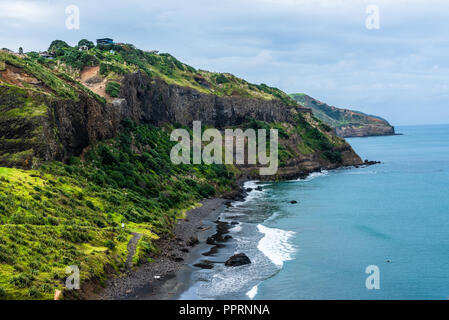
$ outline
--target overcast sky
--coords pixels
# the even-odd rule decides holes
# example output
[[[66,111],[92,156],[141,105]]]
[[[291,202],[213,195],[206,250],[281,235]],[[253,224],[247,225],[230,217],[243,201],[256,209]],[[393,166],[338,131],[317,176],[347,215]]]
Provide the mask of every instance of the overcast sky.
[[[354,109],[384,117],[394,125],[449,123],[449,2],[442,0],[260,0],[159,0],[155,1],[119,0],[100,1],[84,0],[44,0],[24,1],[0,0],[0,45],[17,51],[20,45],[26,51],[45,50],[53,39],[60,39],[75,45],[80,38],[94,39],[108,36],[119,42],[134,43],[138,48],[171,53],[180,60],[197,68],[221,72],[230,72],[251,82],[272,85],[289,93],[303,92],[332,105]],[[69,30],[66,26],[66,7],[73,4],[80,9],[80,30]],[[378,5],[381,29],[369,29],[365,26],[367,5]]]

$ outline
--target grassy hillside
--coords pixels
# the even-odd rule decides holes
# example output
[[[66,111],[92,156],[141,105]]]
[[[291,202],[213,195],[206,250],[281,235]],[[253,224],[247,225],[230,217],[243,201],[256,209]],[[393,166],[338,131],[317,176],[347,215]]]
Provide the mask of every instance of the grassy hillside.
[[[55,59],[44,59],[35,52],[22,56],[0,51],[0,163],[7,167],[0,167],[0,299],[52,299],[55,289],[64,290],[67,266],[80,265],[82,282],[94,278],[104,284],[108,270],[119,273],[124,270],[128,243],[134,231],[144,235],[137,248],[136,264],[147,261],[149,254],[157,252],[156,238],[171,236],[177,218],[182,218],[185,211],[197,205],[201,199],[229,192],[233,189],[241,168],[222,165],[173,165],[169,158],[172,145],[168,135],[175,126],[156,127],[146,124],[138,124],[126,119],[121,122],[120,134],[112,139],[101,139],[64,163],[37,158],[38,151],[46,147],[45,136],[54,135],[59,144],[57,126],[49,128],[42,125],[53,117],[52,103],[58,101],[62,107],[85,98],[107,110],[111,107],[110,99],[118,95],[121,80],[125,74],[139,70],[170,83],[193,88],[201,92],[224,96],[241,96],[267,100],[279,99],[289,106],[298,104],[282,91],[263,85],[255,85],[231,75],[197,70],[180,62],[170,55],[145,52],[127,44],[95,47],[87,42],[89,50],[82,51],[61,41],[54,41],[48,50],[55,54]],[[343,161],[342,148],[350,149],[343,140],[333,135],[331,128],[308,113],[298,114],[292,123],[269,123],[248,118],[243,128],[278,128],[281,144],[279,148],[280,166],[301,170],[296,163],[330,164],[341,165]],[[98,95],[82,84],[80,77],[84,67],[98,67],[101,78],[106,80],[105,96]],[[17,167],[33,168],[23,171]]]
[[[105,267],[109,266],[117,271],[123,268],[127,253],[127,244],[133,231],[144,234],[144,238],[139,244],[140,257],[136,257],[136,261],[145,261],[145,255],[158,250],[151,242],[163,235],[169,235],[176,218],[180,218],[185,210],[197,204],[200,199],[228,191],[232,188],[235,169],[216,165],[174,166],[168,158],[173,142],[169,142],[169,136],[163,129],[126,122],[121,137],[99,144],[90,150],[84,162],[74,157],[69,164],[54,162],[47,163],[36,170],[27,171],[11,168],[0,168],[0,298],[40,298],[51,299],[56,288],[64,289],[65,266],[80,265],[82,281],[96,276],[102,282],[105,278]],[[126,227],[122,230],[121,223],[126,223]]]
[[[239,171],[236,167],[221,165],[173,165],[169,158],[170,151],[175,142],[170,142],[168,133],[173,127],[158,128],[147,125],[138,125],[126,120],[123,124],[123,133],[117,138],[97,144],[85,156],[84,161],[74,156],[69,163],[53,162],[45,163],[35,170],[26,171],[12,168],[0,168],[0,298],[5,299],[51,299],[55,289],[63,290],[65,286],[65,267],[72,265],[80,266],[82,281],[94,278],[104,284],[107,269],[123,272],[127,255],[127,245],[133,231],[145,235],[138,245],[138,255],[133,259],[137,264],[146,261],[149,254],[158,252],[153,240],[170,235],[177,218],[182,218],[185,211],[195,206],[201,199],[228,192],[235,188],[235,178]],[[341,154],[333,150],[334,146],[343,145],[344,141],[334,136],[327,136],[330,128],[323,124],[318,128],[313,127],[300,114],[296,127],[251,120],[243,127],[250,128],[278,128],[281,137],[280,156],[281,167],[300,153],[307,155],[316,152],[329,162],[342,162]],[[299,145],[291,147],[286,141],[292,140],[296,141],[300,141]]]
[[[168,83],[193,88],[201,92],[214,94],[220,96],[237,96],[257,98],[270,100],[276,98],[281,100],[288,105],[297,105],[286,93],[278,89],[270,87],[264,84],[256,85],[227,73],[218,73],[199,70],[181,62],[168,53],[158,53],[145,51],[138,49],[133,44],[118,44],[94,46],[89,44],[90,49],[81,52],[78,45],[73,47],[61,41],[53,41],[48,50],[54,53],[56,59],[44,59],[36,53],[29,53],[28,57],[51,69],[61,71],[76,77],[84,67],[100,66],[100,75],[113,79],[118,79],[125,74],[139,70],[143,71],[150,76],[160,77]]]

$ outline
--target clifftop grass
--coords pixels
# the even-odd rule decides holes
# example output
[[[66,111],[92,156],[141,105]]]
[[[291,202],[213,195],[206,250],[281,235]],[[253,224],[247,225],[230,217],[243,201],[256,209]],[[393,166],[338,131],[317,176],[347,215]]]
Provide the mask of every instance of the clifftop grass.
[[[298,105],[295,101],[279,89],[270,87],[264,84],[256,85],[228,73],[220,73],[198,70],[180,61],[168,53],[157,53],[140,50],[131,44],[119,44],[94,46],[85,51],[80,51],[78,46],[72,47],[63,42],[55,41],[50,48],[55,54],[55,60],[42,59],[37,53],[29,53],[28,58],[42,65],[46,65],[55,70],[63,71],[75,78],[85,66],[99,66],[101,76],[115,78],[139,70],[151,76],[160,78],[168,83],[193,88],[201,92],[213,94],[220,96],[238,96],[270,100],[279,99],[288,105]]]
[[[14,75],[16,81],[15,86],[19,86],[28,90],[42,93],[49,96],[49,97],[67,99],[78,101],[80,91],[104,104],[105,100],[94,93],[75,80],[65,72],[57,69],[52,61],[46,61],[36,57],[35,55],[31,55],[22,57],[0,50],[0,64],[5,65],[5,70],[8,65],[17,68],[19,73]],[[0,76],[0,86],[12,85]],[[21,77],[27,77],[30,76],[36,79],[30,82]]]

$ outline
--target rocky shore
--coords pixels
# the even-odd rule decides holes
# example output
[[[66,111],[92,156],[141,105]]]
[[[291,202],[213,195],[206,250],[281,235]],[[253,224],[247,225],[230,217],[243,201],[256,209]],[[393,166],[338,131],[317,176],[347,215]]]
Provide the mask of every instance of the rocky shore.
[[[382,136],[396,135],[395,128],[386,122],[381,122],[373,124],[355,125],[351,125],[336,127],[336,134],[341,137],[347,138],[354,137]]]
[[[198,234],[205,231],[203,220],[224,204],[226,200],[221,198],[203,200],[201,207],[190,210],[187,214],[187,218],[179,220],[177,225],[174,230],[175,238],[158,240],[156,244],[160,249],[161,254],[155,258],[154,262],[147,263],[119,277],[113,278],[108,281],[105,289],[98,293],[85,296],[86,299],[114,300],[149,300],[170,299],[178,290],[179,283],[176,280],[176,274],[185,266],[185,262],[191,249],[198,244]]]
[[[238,181],[239,188],[232,193],[221,198],[207,199],[201,202],[201,206],[187,212],[186,219],[179,219],[174,231],[174,237],[169,239],[159,239],[156,243],[162,254],[154,257],[154,262],[147,263],[118,277],[108,280],[104,289],[96,293],[83,293],[83,298],[95,300],[166,300],[175,298],[188,284],[188,263],[193,247],[202,246],[201,254],[204,258],[192,266],[195,268],[212,269],[215,263],[224,263],[231,267],[239,264],[251,263],[243,253],[238,254],[225,261],[218,262],[208,258],[226,245],[224,243],[233,238],[228,234],[233,222],[225,222],[218,219],[214,221],[214,227],[205,225],[205,221],[211,218],[213,212],[232,205],[232,201],[243,201],[249,191],[242,188],[245,178]],[[378,164],[379,162],[365,160],[365,163],[356,166],[368,166]],[[183,273],[186,281],[179,281],[179,275]],[[304,179],[310,172],[299,175]],[[202,242],[198,238],[203,238]]]
[[[233,201],[243,201],[250,190],[244,190],[243,185],[247,179],[240,178],[237,182],[238,188],[233,192],[220,198],[207,199],[201,202],[201,206],[187,212],[185,219],[179,219],[174,231],[174,237],[169,239],[159,239],[156,243],[162,254],[154,257],[154,262],[146,263],[119,276],[108,280],[105,288],[98,292],[98,286],[87,290],[82,295],[84,299],[95,300],[167,300],[176,298],[179,293],[188,286],[188,261],[191,256],[192,249],[197,246],[202,246],[201,254],[204,258],[192,266],[195,268],[212,269],[215,263],[224,263],[230,267],[248,263],[251,263],[244,253],[240,253],[230,258],[226,261],[214,261],[208,258],[216,253],[220,248],[224,247],[226,242],[232,238],[228,233],[234,222],[225,222],[218,219],[214,221],[215,227],[205,225],[206,220],[211,218],[214,211],[222,209],[226,206],[231,206]],[[381,163],[379,161],[365,161],[353,167],[369,166]],[[296,176],[298,178],[306,178],[313,170]],[[185,281],[179,281],[183,276]],[[201,242],[199,238],[205,238]]]
[[[220,198],[206,199],[201,202],[201,206],[188,211],[185,219],[179,219],[174,231],[174,238],[166,239],[159,239],[155,244],[160,250],[161,254],[154,257],[154,262],[147,263],[120,276],[108,280],[105,288],[98,292],[98,285],[82,294],[84,299],[95,300],[168,300],[174,298],[185,284],[178,281],[177,276],[188,264],[186,262],[193,248],[200,245],[199,237],[204,233],[214,232],[202,244],[205,250],[202,254],[205,258],[213,254],[232,237],[227,234],[231,225],[219,220],[213,222],[217,225],[212,229],[204,224],[205,220],[215,211],[230,205],[231,201],[243,201],[248,193],[242,187],[245,180],[241,179],[237,181],[238,186],[235,191]],[[215,263],[206,259],[193,267],[212,268]]]

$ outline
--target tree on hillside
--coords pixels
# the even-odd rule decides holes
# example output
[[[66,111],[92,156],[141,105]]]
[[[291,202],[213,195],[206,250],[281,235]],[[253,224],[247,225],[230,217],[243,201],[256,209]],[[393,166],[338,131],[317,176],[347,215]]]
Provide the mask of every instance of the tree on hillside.
[[[93,42],[86,39],[83,39],[79,41],[78,44],[79,47],[84,46],[85,46],[89,49],[94,48],[92,47],[96,47],[95,46]]]
[[[70,46],[65,42],[61,40],[54,40],[50,45],[48,52],[52,53],[56,53],[58,50],[66,48],[70,48]]]

